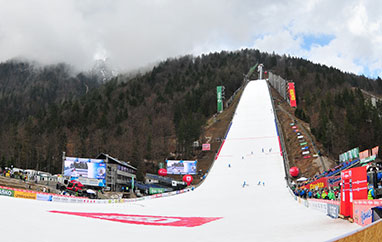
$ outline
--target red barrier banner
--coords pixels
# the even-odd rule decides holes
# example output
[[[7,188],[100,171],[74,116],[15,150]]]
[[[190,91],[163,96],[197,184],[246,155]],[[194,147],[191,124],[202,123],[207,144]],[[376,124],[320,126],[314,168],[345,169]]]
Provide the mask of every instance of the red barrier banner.
[[[341,172],[341,179],[342,183],[341,190],[341,202],[340,213],[345,216],[349,216],[353,218],[353,200],[367,199],[368,188],[367,187],[367,177],[366,166],[362,166],[364,167],[359,167],[346,170]]]
[[[356,200],[363,199],[367,199],[368,194],[367,177],[367,168],[368,167],[364,166],[362,167],[352,168],[352,185],[353,199]]]
[[[50,211],[51,213],[55,213],[69,215],[73,215],[92,218],[124,223],[144,225],[163,226],[188,227],[193,227],[200,226],[206,223],[221,219],[223,217],[175,217],[161,216],[139,215],[132,215],[112,213],[89,213],[77,212],[55,211]]]
[[[350,216],[352,212],[349,210],[351,210],[351,206],[353,201],[351,197],[350,196],[350,184],[351,174],[351,170],[344,170],[346,171],[341,171],[341,180],[342,184],[341,189],[341,195],[340,214],[341,214],[345,216]]]
[[[291,107],[295,107],[297,106],[296,104],[296,100],[295,89],[294,82],[289,82],[288,85],[288,89],[289,95],[290,105]]]

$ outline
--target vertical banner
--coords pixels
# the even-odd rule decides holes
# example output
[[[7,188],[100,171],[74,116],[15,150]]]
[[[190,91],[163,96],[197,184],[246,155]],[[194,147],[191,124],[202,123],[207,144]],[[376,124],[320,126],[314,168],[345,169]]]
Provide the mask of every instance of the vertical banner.
[[[375,146],[377,147],[372,148],[372,154],[374,157],[374,154],[377,158],[379,150],[379,146]]]
[[[359,156],[360,160],[363,160],[369,157],[370,155],[369,154],[369,150],[365,150],[361,152],[360,151]]]
[[[352,186],[353,198],[354,200],[367,199],[368,194],[367,179],[367,172],[366,165],[362,167],[352,168]]]
[[[295,87],[294,82],[289,82],[288,85],[288,89],[290,104],[291,107],[295,107],[297,106],[296,102]]]
[[[341,190],[341,202],[340,213],[345,216],[349,216],[353,219],[353,201],[358,200],[367,199],[368,192],[367,183],[367,175],[366,166],[354,168],[347,170],[341,172],[341,179],[342,183]]]
[[[217,86],[217,112],[219,113],[223,112],[223,107],[222,92],[223,87],[221,86]]]
[[[341,171],[341,184],[342,182],[341,191],[341,195],[340,210],[340,214],[341,214],[346,217],[351,215],[351,209],[352,199],[350,202],[350,186],[351,174],[351,170],[344,170],[346,171]]]

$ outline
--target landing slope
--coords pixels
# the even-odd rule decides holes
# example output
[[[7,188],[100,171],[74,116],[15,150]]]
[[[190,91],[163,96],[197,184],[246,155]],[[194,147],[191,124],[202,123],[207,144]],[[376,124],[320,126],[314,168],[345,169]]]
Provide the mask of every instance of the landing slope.
[[[194,191],[174,196],[131,203],[113,204],[74,204],[56,203],[0,197],[0,206],[2,239],[6,241],[77,241],[82,240],[91,241],[120,240],[151,241],[319,241],[326,240],[358,228],[358,226],[338,219],[334,220],[321,213],[296,203],[287,190],[284,175],[283,161],[280,152],[271,101],[266,80],[250,81],[243,93],[232,122],[231,127],[218,158],[204,183]],[[52,210],[68,212],[95,213],[112,213],[115,219],[124,220],[123,215],[156,216],[170,216],[174,222],[180,217],[184,218],[195,217],[217,219],[195,227],[187,227],[187,220],[182,226],[166,226],[146,225],[108,221],[98,214],[91,217],[78,216],[48,212]],[[246,186],[242,187],[245,180]],[[262,185],[257,185],[260,180]]]

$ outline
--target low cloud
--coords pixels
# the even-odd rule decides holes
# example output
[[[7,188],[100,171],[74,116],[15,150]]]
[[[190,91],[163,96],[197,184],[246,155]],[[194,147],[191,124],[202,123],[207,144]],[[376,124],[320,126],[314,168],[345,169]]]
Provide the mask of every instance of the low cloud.
[[[132,70],[167,58],[188,54],[198,54],[224,50],[234,50],[245,47],[259,49],[263,51],[299,56],[353,73],[374,75],[381,73],[380,60],[382,56],[382,17],[378,11],[382,6],[377,0],[371,1],[342,0],[333,2],[328,0],[315,1],[292,0],[287,2],[279,0],[269,2],[264,0],[254,1],[215,0],[205,1],[200,0],[182,1],[160,0],[133,0],[129,1],[117,0],[37,0],[33,1],[23,0],[8,1],[0,0],[0,61],[5,61],[12,58],[21,57],[39,61],[43,64],[66,62],[80,69],[88,69],[96,58],[108,58],[109,63],[119,70]],[[329,36],[333,39],[323,44],[306,43],[306,36]]]

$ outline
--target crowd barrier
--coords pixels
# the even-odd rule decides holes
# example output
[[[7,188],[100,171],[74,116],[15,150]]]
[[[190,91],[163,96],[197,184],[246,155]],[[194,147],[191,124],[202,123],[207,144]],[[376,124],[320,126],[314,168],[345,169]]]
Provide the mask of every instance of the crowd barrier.
[[[331,200],[319,199],[303,199],[297,196],[289,189],[287,190],[289,190],[291,194],[297,202],[304,205],[305,207],[313,209],[321,212],[332,218],[337,218],[339,217],[340,207],[340,201]]]
[[[373,221],[372,217],[373,213],[372,212],[372,208],[382,206],[382,200],[354,200],[353,205],[353,214],[354,222],[362,226],[370,225]]]
[[[371,209],[378,207],[382,209],[382,200],[370,200],[364,199],[366,200],[354,200],[353,205],[353,216],[354,222],[361,226],[366,226],[374,222],[373,219],[373,210]],[[288,189],[295,200],[307,207],[311,208],[324,213],[333,218],[338,218],[339,214],[340,206],[340,201],[327,200],[321,199],[303,199],[293,194],[293,192],[289,189]]]
[[[175,191],[137,198],[123,199],[88,199],[88,198],[63,195],[48,193],[38,192],[29,190],[17,189],[9,187],[0,186],[0,196],[5,196],[19,198],[30,199],[44,201],[54,202],[73,203],[78,203],[101,204],[124,203],[134,202],[152,199],[171,196],[188,192],[192,190],[192,188],[188,188],[176,191]]]

